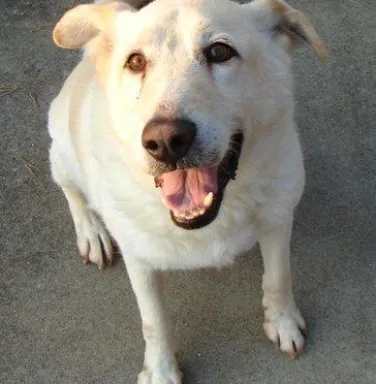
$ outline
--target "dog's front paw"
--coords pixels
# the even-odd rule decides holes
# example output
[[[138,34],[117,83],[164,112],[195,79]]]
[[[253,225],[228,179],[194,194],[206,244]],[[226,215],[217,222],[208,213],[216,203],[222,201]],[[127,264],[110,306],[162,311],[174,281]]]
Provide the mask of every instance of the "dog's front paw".
[[[168,354],[161,359],[158,359],[158,362],[152,366],[145,362],[143,370],[138,377],[138,384],[182,384],[183,375],[179,369],[177,362],[174,356]]]
[[[290,297],[287,302],[282,311],[276,310],[272,303],[264,299],[263,303],[265,314],[264,330],[268,338],[274,343],[291,358],[296,358],[303,350],[306,337],[306,326],[303,318],[292,297]]]
[[[113,249],[111,239],[104,225],[93,211],[87,210],[87,211],[76,224],[77,244],[80,254],[85,263],[92,263],[97,265],[99,269],[103,268],[105,262],[111,264],[113,257]]]

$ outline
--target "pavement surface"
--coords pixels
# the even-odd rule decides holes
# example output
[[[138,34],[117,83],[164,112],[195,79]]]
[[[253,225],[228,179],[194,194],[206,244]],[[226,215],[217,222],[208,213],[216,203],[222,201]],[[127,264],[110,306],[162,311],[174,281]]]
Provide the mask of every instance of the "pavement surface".
[[[168,273],[168,299],[188,384],[320,384],[376,384],[376,329],[375,152],[376,148],[375,127],[375,3],[371,1],[294,0],[290,3],[310,16],[331,52],[327,64],[320,64],[308,49],[295,53],[297,115],[307,170],[307,184],[304,196],[297,211],[292,243],[295,298],[308,324],[309,336],[306,351],[297,361],[290,361],[273,347],[262,332],[261,287],[262,264],[258,249],[240,258],[232,268]],[[57,50],[50,39],[51,28],[69,5],[68,1],[1,0],[0,5],[0,266],[0,384],[134,384],[142,365],[143,347],[138,310],[123,263],[119,260],[115,265],[100,272],[96,268],[84,266],[77,254],[72,221],[63,195],[51,180],[48,161],[49,139],[46,126],[46,114],[49,104],[78,59],[77,52]]]

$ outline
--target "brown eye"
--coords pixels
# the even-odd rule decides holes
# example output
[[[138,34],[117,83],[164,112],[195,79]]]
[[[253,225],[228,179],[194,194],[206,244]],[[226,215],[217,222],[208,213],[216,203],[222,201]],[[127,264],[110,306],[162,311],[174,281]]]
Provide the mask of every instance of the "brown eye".
[[[214,63],[222,63],[228,61],[232,58],[236,56],[239,56],[235,49],[225,43],[217,42],[205,49],[204,53],[209,64]]]
[[[129,56],[129,57],[126,63],[126,67],[130,69],[131,71],[136,72],[142,72],[145,68],[147,63],[146,59],[144,55],[140,53],[134,53]]]

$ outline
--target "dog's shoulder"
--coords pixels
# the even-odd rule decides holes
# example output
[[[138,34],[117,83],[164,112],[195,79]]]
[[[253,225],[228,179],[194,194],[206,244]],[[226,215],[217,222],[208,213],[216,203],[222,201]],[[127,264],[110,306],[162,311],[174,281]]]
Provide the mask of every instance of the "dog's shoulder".
[[[85,99],[85,94],[87,94],[90,85],[93,81],[95,74],[92,63],[88,59],[83,59],[76,66],[66,79],[58,94],[51,103],[48,116],[49,118],[49,129],[51,134],[58,134],[54,131],[61,131],[62,122],[70,120],[72,113],[71,108],[73,111],[78,111]]]

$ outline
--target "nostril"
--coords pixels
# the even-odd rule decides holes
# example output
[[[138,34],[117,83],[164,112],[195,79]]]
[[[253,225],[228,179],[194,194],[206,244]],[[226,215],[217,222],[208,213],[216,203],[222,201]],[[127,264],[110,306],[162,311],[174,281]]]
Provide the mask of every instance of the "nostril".
[[[145,143],[145,149],[149,151],[154,151],[158,150],[159,147],[157,142],[153,140],[150,140]]]
[[[178,150],[184,146],[185,145],[184,138],[181,136],[175,136],[171,138],[170,141],[169,145],[172,150],[174,151]]]

